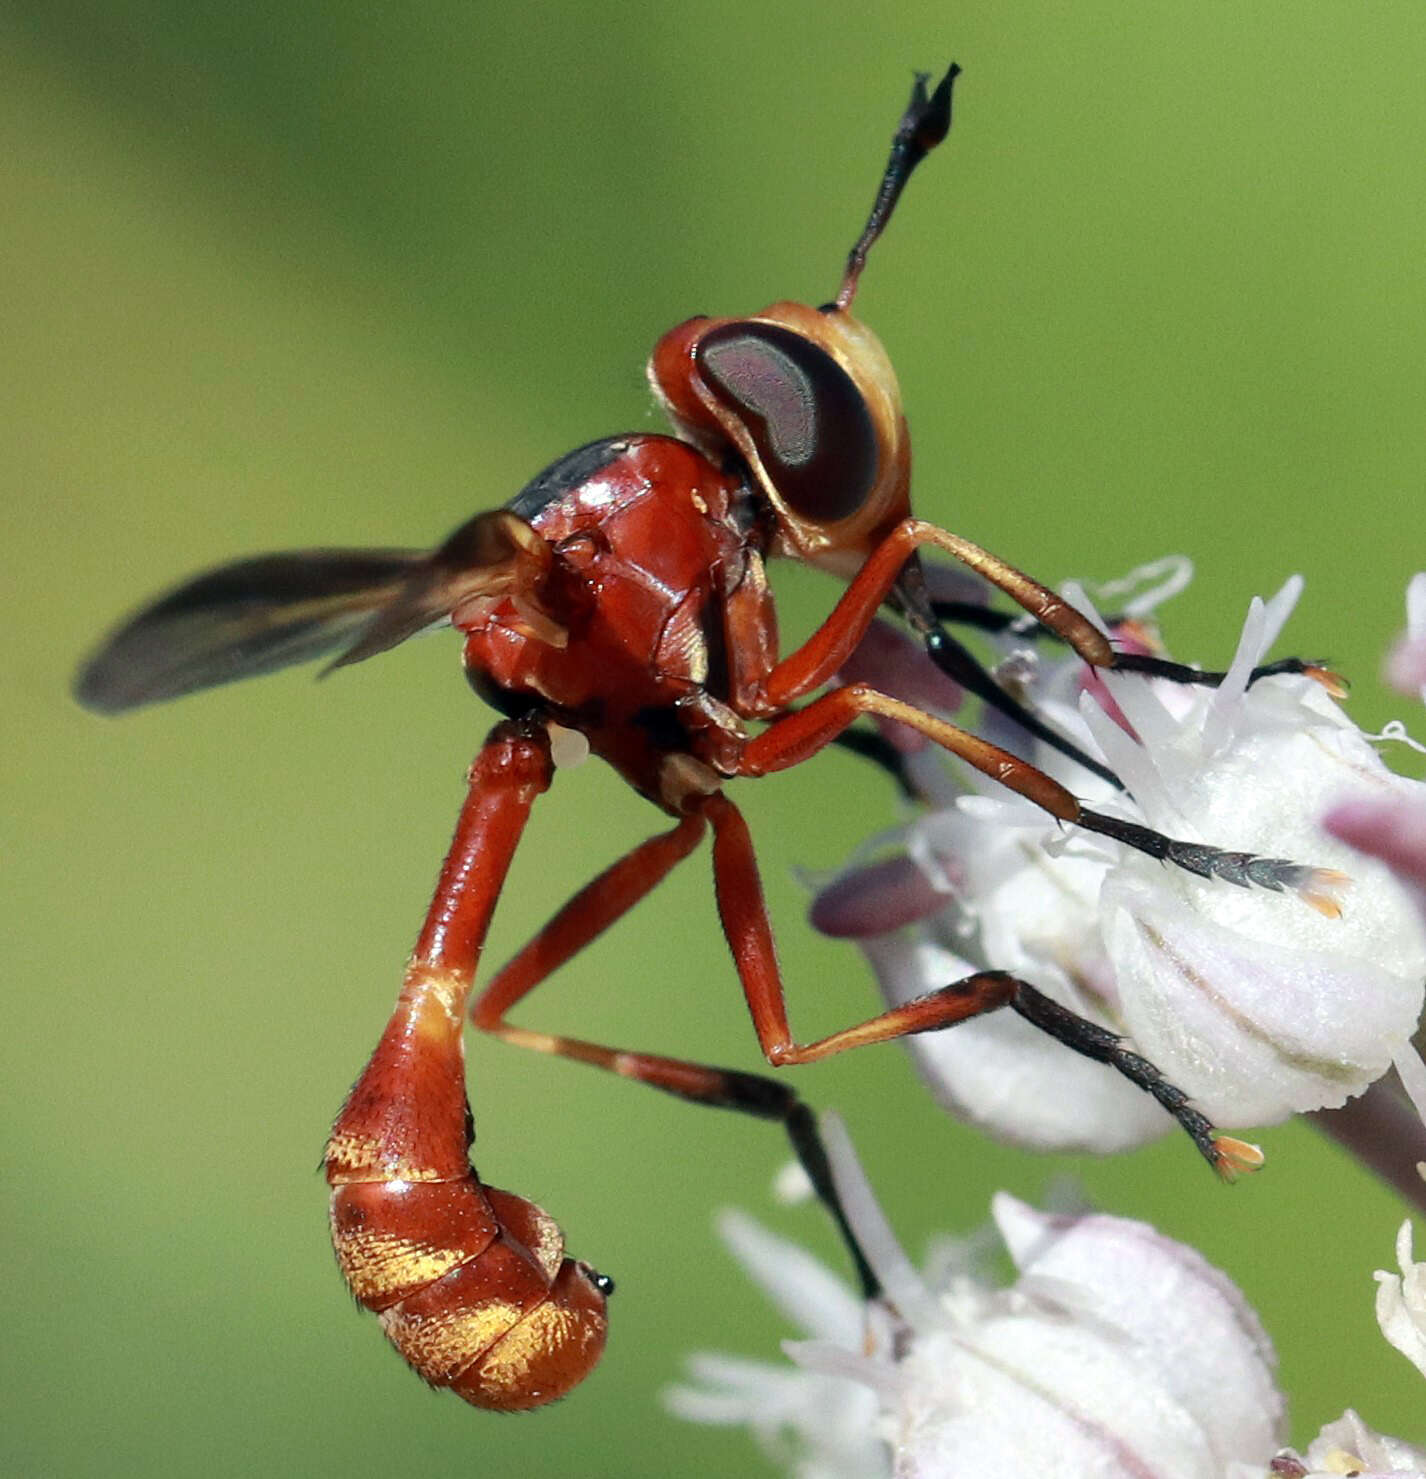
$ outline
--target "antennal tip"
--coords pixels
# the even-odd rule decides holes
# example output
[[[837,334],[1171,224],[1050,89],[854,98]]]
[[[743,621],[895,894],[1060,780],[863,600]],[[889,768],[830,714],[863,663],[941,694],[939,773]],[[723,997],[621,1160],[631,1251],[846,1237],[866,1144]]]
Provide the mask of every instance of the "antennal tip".
[[[923,85],[930,74],[919,74],[912,106],[908,111],[907,120],[911,119],[919,104],[919,117],[914,125],[916,142],[927,152],[943,141],[949,131],[952,113],[952,94],[955,80],[963,69],[953,61],[928,100]]]
[[[944,140],[951,126],[953,85],[962,70],[954,61],[928,98],[926,87],[930,74],[917,73],[909,102],[900,120],[892,142],[890,156],[870,215],[862,232],[848,256],[846,270],[833,308],[840,312],[850,307],[868,252],[883,231],[912,172],[926,155]]]

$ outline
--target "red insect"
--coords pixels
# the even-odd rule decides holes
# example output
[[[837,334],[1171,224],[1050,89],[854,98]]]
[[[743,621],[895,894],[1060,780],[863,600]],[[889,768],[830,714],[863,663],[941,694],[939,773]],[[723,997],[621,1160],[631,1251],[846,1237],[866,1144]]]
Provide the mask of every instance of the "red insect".
[[[130,619],[81,670],[76,693],[92,709],[116,712],[336,651],[335,667],[368,658],[437,623],[463,633],[466,676],[503,715],[476,758],[453,842],[388,1026],[335,1122],[326,1155],[334,1246],[346,1280],[420,1376],[485,1408],[523,1410],[564,1395],[596,1364],[605,1342],[607,1279],[565,1254],[558,1225],[529,1200],[482,1185],[467,1156],[473,1133],[463,1074],[462,1021],[517,1045],[593,1064],[692,1100],[780,1121],[844,1236],[868,1293],[877,1286],[842,1217],[812,1113],[774,1079],[522,1029],[507,1019],[521,998],[637,903],[711,830],[718,908],[763,1053],[776,1066],[816,1060],[852,1047],[942,1027],[1006,1004],[1077,1050],[1112,1064],[1167,1106],[1221,1172],[1251,1165],[1250,1149],[1219,1135],[1156,1070],[1104,1032],[1003,973],[979,973],[807,1045],[792,1035],[748,829],[723,784],[800,765],[869,713],[902,721],[1061,819],[1237,885],[1311,888],[1311,869],[1183,843],[1088,810],[1049,776],[970,733],[861,683],[823,691],[884,605],[901,615],[944,671],[1111,781],[1114,776],[1022,709],[946,631],[925,587],[917,550],[934,546],[974,569],[1092,664],[1205,683],[1220,676],[1116,653],[1098,629],[1044,587],[968,541],[910,516],[909,441],[896,380],[881,344],[850,312],[861,269],[913,169],[949,130],[955,65],[930,95],[918,77],[869,221],[850,257],[836,301],[819,309],[781,301],[752,318],[691,318],[657,344],[648,371],[680,434],[607,437],[560,458],[501,509],[476,515],[432,552],[316,550],[251,558],[198,576]],[[570,900],[467,1006],[487,926],[531,806],[553,779],[552,734],[572,730],[674,823],[623,857]],[[833,612],[805,643],[781,659],[763,561],[778,556],[811,562],[849,581]]]

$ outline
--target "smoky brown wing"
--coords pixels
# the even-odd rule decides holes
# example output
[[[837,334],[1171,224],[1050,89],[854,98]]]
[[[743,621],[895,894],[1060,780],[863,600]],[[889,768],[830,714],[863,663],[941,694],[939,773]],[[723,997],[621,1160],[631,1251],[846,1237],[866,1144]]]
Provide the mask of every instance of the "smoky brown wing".
[[[257,556],[206,571],[170,591],[120,625],[79,669],[74,682],[74,695],[86,708],[103,713],[116,713],[304,662],[346,647],[428,556],[423,550],[316,550]]]

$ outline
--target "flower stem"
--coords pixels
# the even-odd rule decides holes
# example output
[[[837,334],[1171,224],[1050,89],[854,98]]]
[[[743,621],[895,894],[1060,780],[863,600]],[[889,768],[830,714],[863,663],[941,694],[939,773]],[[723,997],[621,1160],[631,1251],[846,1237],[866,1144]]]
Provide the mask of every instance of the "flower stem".
[[[1315,1111],[1306,1117],[1402,1195],[1406,1202],[1426,1213],[1426,1183],[1416,1165],[1426,1160],[1426,1126],[1401,1094],[1394,1071],[1372,1084],[1365,1093],[1338,1109]]]

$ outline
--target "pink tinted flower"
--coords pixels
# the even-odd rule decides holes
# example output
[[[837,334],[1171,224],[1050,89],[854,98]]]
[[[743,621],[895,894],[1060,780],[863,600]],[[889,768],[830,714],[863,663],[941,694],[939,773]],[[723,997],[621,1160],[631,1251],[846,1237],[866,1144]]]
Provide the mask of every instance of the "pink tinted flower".
[[[1323,824],[1332,835],[1385,863],[1411,895],[1426,919],[1426,797],[1416,795],[1373,798],[1354,798],[1340,802],[1328,812]],[[1426,703],[1426,573],[1417,573],[1408,584],[1406,599],[1407,629],[1387,659],[1386,677],[1402,692],[1417,695]]]
[[[731,1356],[697,1355],[689,1361],[689,1380],[666,1395],[671,1411],[692,1421],[748,1428],[775,1464],[798,1479],[984,1479],[985,1475],[1075,1479],[1305,1479],[1308,1475],[1426,1476],[1426,1455],[1408,1443],[1374,1432],[1352,1411],[1325,1427],[1303,1455],[1282,1447],[1285,1403],[1275,1381],[1276,1357],[1256,1315],[1232,1282],[1197,1253],[1141,1223],[1096,1213],[1045,1215],[1002,1193],[993,1198],[992,1217],[1017,1276],[1004,1288],[983,1276],[976,1240],[940,1244],[933,1274],[920,1274],[906,1257],[879,1206],[838,1119],[828,1114],[823,1123],[834,1180],[854,1233],[884,1294],[866,1305],[808,1253],[739,1214],[724,1213],[719,1226],[734,1256],[808,1338],[783,1344],[792,1367]],[[1398,1244],[1404,1275],[1423,1276]]]
[[[1414,796],[1358,797],[1339,802],[1328,811],[1324,819],[1325,829],[1338,839],[1386,864],[1413,899],[1426,920],[1426,799]]]
[[[1409,790],[1401,788],[1383,795],[1353,796],[1340,799],[1326,811],[1322,825],[1332,836],[1386,865],[1426,921],[1426,797],[1419,786]],[[1387,677],[1404,692],[1416,693],[1426,702],[1426,573],[1419,573],[1409,582],[1406,595],[1407,629],[1387,661]],[[1399,1077],[1421,1118],[1426,1121],[1426,1069],[1414,1047],[1409,1043],[1400,1046],[1394,1055]],[[1400,739],[1403,726],[1398,723],[1387,730]]]
[[[1350,1408],[1339,1420],[1325,1425],[1304,1456],[1293,1450],[1284,1450],[1267,1465],[1234,1463],[1230,1465],[1224,1479],[1341,1479],[1345,1476],[1355,1476],[1359,1479],[1426,1479],[1426,1452],[1399,1439],[1376,1433]]]
[[[920,1275],[898,1245],[839,1123],[830,1115],[823,1121],[834,1177],[855,1233],[885,1292],[868,1306],[801,1249],[734,1213],[721,1218],[723,1236],[749,1274],[809,1338],[785,1344],[794,1366],[703,1354],[690,1361],[690,1380],[669,1392],[669,1408],[689,1420],[747,1427],[784,1472],[806,1479],[978,1479],[986,1475],[1034,1475],[1038,1479],[1228,1479],[1354,1472],[1334,1465],[1348,1452],[1383,1473],[1414,1473],[1422,1456],[1407,1444],[1375,1434],[1352,1413],[1326,1428],[1304,1458],[1282,1448],[1284,1409],[1272,1346],[1253,1311],[1230,1280],[1192,1250],[1137,1222],[1099,1214],[1048,1216],[1002,1193],[993,1200],[991,1215],[1017,1275],[1007,1288],[980,1275],[968,1244],[943,1244],[935,1276]]]

